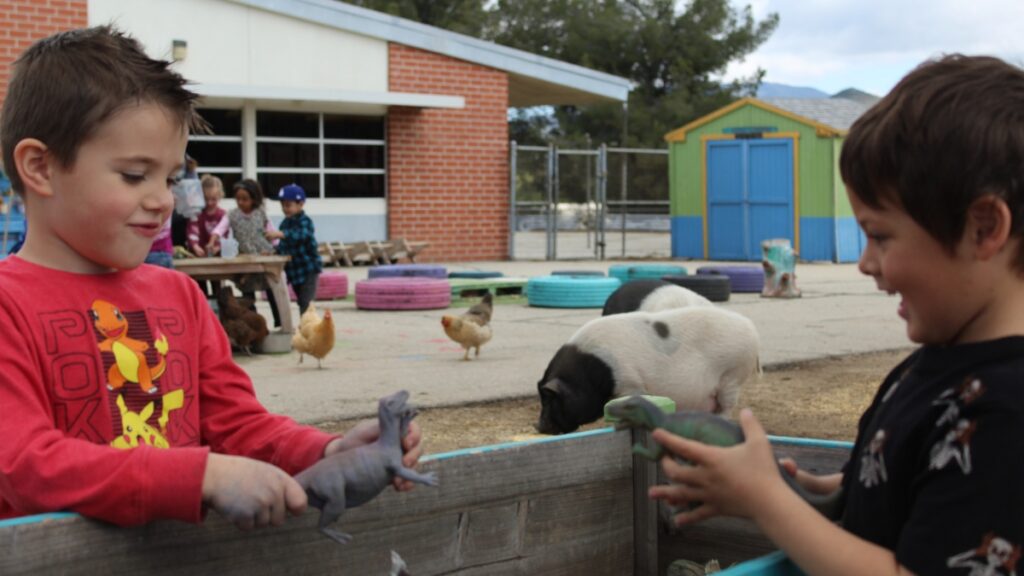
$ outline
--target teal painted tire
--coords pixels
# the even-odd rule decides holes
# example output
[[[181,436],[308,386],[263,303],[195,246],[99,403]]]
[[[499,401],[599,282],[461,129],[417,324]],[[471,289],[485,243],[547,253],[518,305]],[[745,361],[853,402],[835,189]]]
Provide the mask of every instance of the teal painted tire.
[[[615,278],[592,276],[546,276],[531,278],[527,284],[527,296],[529,306],[559,308],[602,308],[610,295],[621,285],[621,281]]]
[[[592,270],[555,270],[550,273],[551,276],[583,276],[604,277],[605,275],[604,271]]]
[[[464,270],[460,271],[452,271],[448,273],[448,278],[453,279],[457,278],[468,279],[482,279],[504,277],[503,273],[498,271],[468,270]]]
[[[688,274],[686,267],[675,265],[647,264],[637,264],[635,265],[614,265],[610,267],[608,275],[619,279],[623,282],[642,279],[660,279],[667,275],[680,276],[684,276]]]

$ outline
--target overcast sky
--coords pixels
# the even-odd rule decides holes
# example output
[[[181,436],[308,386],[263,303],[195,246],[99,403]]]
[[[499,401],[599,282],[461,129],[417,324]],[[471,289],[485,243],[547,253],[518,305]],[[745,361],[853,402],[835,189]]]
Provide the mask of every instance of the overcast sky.
[[[726,78],[747,74],[759,67],[766,71],[765,81],[817,88],[831,94],[848,87],[854,87],[882,96],[908,71],[925,59],[943,53],[956,52],[993,55],[1024,66],[1024,0],[731,0],[735,6],[751,6],[756,19],[774,11],[780,15],[780,24],[768,41],[742,62],[733,64],[726,74]]]

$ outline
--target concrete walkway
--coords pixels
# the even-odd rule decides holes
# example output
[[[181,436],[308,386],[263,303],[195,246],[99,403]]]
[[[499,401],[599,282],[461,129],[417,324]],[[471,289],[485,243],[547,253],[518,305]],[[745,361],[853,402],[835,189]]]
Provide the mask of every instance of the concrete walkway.
[[[367,268],[345,268],[350,284],[349,300],[317,302],[318,307],[333,310],[337,331],[337,346],[319,371],[313,358],[298,365],[296,353],[235,358],[252,377],[260,400],[271,410],[308,423],[374,414],[377,399],[403,387],[411,391],[413,401],[423,407],[453,405],[536,395],[536,384],[555,351],[584,323],[600,315],[600,309],[537,309],[523,304],[498,304],[494,310],[494,339],[483,347],[480,358],[464,363],[462,348],[447,338],[439,322],[445,310],[394,312],[356,310],[351,294],[356,281],[366,278]],[[763,365],[770,366],[830,356],[892,349],[909,346],[903,321],[896,314],[898,300],[877,291],[872,280],[860,274],[855,265],[803,264],[797,265],[797,283],[804,297],[791,300],[765,299],[755,294],[733,294],[730,301],[721,305],[752,318],[761,335]],[[448,264],[449,270],[500,270],[507,276],[531,277],[565,269],[603,270],[622,261],[599,262],[491,262]],[[692,273],[707,262],[659,261],[686,266]],[[465,308],[453,308],[451,313],[461,313]]]

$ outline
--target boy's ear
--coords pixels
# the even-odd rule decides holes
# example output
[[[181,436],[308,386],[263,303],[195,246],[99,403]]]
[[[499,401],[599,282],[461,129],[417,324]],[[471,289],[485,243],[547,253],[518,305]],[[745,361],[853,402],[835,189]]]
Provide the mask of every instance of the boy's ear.
[[[47,146],[39,140],[32,138],[26,138],[16,144],[13,155],[15,167],[23,183],[26,193],[30,192],[44,196],[51,196],[53,192],[50,181],[53,158]]]
[[[1010,209],[1005,200],[994,195],[986,195],[974,201],[968,209],[966,228],[965,232],[973,245],[977,256],[982,260],[986,260],[998,254],[1007,243],[1010,236],[1012,221],[1012,215]]]

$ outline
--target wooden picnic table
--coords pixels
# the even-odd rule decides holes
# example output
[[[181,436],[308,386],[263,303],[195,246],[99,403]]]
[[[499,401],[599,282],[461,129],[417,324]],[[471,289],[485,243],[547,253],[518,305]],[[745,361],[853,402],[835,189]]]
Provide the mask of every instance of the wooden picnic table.
[[[233,258],[212,257],[179,259],[174,261],[174,268],[197,280],[230,280],[237,284],[244,275],[262,275],[266,280],[278,309],[282,333],[290,334],[294,332],[291,313],[289,296],[283,278],[284,265],[290,260],[290,256],[270,255],[240,255]]]

